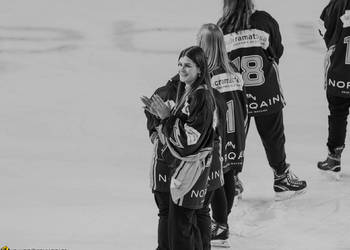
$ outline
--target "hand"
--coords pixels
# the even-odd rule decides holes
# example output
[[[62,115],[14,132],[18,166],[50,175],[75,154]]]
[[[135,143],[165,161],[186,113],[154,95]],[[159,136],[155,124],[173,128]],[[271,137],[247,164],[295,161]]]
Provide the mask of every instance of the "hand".
[[[145,106],[143,108],[150,113],[158,117],[159,117],[157,113],[157,111],[154,107],[153,101],[147,97],[146,96],[142,96],[141,99],[142,103],[143,102]]]
[[[156,110],[157,113],[159,118],[162,119],[168,118],[169,117],[171,113],[171,109],[166,104],[159,96],[160,95],[155,94],[151,99],[152,99],[152,105],[151,105],[154,110]]]

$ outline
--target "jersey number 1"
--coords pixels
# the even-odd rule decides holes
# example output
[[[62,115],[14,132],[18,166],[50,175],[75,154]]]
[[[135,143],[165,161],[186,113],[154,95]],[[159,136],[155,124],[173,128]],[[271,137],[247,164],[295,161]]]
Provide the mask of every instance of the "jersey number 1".
[[[227,133],[234,133],[235,131],[235,120],[234,109],[234,105],[233,100],[227,102],[227,106],[228,108],[226,113],[227,131]]]
[[[346,51],[345,64],[349,65],[350,63],[350,36],[348,36],[344,38],[344,42],[346,45],[347,46]]]

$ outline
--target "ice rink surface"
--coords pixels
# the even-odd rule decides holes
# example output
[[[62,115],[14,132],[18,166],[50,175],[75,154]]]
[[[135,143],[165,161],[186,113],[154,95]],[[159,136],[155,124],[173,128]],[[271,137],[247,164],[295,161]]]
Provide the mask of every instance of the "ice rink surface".
[[[140,96],[152,94],[155,88],[166,82],[177,71],[177,57],[180,50],[194,43],[195,34],[202,23],[216,22],[221,12],[221,1],[199,0],[188,1],[134,0],[1,0],[0,23],[0,247],[6,245],[11,249],[58,249],[81,250],[99,249],[108,250],[142,250],[155,249],[156,239],[157,209],[147,182],[152,148],[147,134]],[[284,112],[287,142],[287,159],[295,173],[308,181],[308,193],[293,200],[274,203],[273,198],[273,176],[266,159],[261,142],[253,123],[247,140],[246,160],[241,178],[244,184],[243,200],[234,210],[230,218],[232,250],[350,250],[350,153],[347,147],[343,154],[343,178],[339,183],[321,175],[316,168],[316,162],[326,157],[327,117],[327,105],[323,88],[323,60],[325,51],[322,40],[317,33],[318,18],[327,0],[256,0],[256,8],[267,10],[279,21],[286,51],[280,62],[281,78],[287,102]]]

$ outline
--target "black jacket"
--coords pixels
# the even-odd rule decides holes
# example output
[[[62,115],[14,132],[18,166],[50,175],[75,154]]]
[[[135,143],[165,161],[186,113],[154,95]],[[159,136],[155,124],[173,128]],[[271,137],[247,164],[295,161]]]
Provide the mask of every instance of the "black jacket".
[[[253,116],[262,115],[273,113],[282,109],[285,103],[280,83],[278,67],[279,60],[283,53],[283,48],[282,41],[278,23],[273,17],[266,12],[257,10],[250,16],[250,28],[245,30],[233,31],[233,25],[229,23],[222,24],[221,27],[225,35],[225,42],[229,58],[240,71],[242,73],[247,95],[249,114]]]
[[[324,9],[320,17],[324,27],[319,31],[323,37],[328,50],[325,61],[325,85],[328,94],[336,96],[350,97],[350,0],[332,0]]]

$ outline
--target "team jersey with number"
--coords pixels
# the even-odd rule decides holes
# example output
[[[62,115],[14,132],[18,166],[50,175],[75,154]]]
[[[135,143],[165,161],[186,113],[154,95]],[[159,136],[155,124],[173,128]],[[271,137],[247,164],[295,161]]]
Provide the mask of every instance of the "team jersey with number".
[[[205,199],[205,195],[207,191],[207,187],[214,140],[214,117],[215,101],[206,86],[200,86],[188,95],[184,94],[185,90],[182,83],[178,89],[178,99],[170,117],[162,121],[162,132],[166,138],[168,146],[171,150],[172,154],[177,158],[176,164],[171,180],[170,190],[172,198],[176,205],[194,209],[201,208]]]
[[[322,23],[321,25],[320,32],[323,37],[328,50],[325,61],[325,85],[328,94],[337,96],[350,97],[350,0],[331,0],[322,13],[320,18]]]
[[[221,139],[221,154],[223,158],[223,169],[224,173],[233,168],[238,172],[241,172],[244,158],[245,140],[245,125],[247,114],[246,100],[242,77],[240,73],[233,74],[225,72],[221,67],[212,72],[211,83],[212,88],[216,90],[217,95],[215,95],[219,116],[218,127],[217,131],[219,132]]]
[[[149,133],[149,135],[154,147],[150,171],[150,185],[153,191],[168,192],[170,191],[171,165],[174,163],[175,158],[170,152],[165,142],[164,138],[158,133],[157,128],[160,124],[160,119],[147,111],[144,112],[147,118],[147,126]],[[161,87],[156,90],[154,94],[158,94],[170,107],[174,107],[175,105],[177,91],[177,87],[180,83],[178,75],[169,80],[166,85]]]
[[[276,112],[282,109],[285,103],[280,83],[278,67],[279,60],[283,53],[283,46],[281,42],[281,36],[278,23],[266,12],[257,10],[251,15],[250,22],[251,28],[234,32],[232,24],[228,23],[221,24],[221,27],[224,33],[225,43],[229,58],[238,69],[242,75],[246,89],[249,115],[255,116],[268,114]]]

